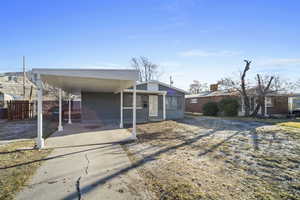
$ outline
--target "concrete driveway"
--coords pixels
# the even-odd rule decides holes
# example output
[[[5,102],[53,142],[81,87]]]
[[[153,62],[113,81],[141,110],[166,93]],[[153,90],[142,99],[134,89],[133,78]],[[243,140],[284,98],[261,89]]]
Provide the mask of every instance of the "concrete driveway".
[[[47,200],[60,199],[137,199],[151,199],[151,194],[146,190],[142,180],[138,174],[136,168],[133,168],[126,154],[119,143],[129,137],[131,133],[124,129],[112,129],[108,127],[104,130],[94,125],[73,124],[65,126],[64,132],[56,132],[53,136],[46,140],[46,148],[53,148],[52,152],[33,177],[29,182],[26,188],[17,195],[16,199],[39,199]]]

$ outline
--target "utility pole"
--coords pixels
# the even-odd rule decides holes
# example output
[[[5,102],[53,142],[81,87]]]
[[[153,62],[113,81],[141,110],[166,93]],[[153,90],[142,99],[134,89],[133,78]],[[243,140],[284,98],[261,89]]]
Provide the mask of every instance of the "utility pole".
[[[25,75],[26,77],[25,70],[25,56],[23,56],[23,96],[25,101]]]

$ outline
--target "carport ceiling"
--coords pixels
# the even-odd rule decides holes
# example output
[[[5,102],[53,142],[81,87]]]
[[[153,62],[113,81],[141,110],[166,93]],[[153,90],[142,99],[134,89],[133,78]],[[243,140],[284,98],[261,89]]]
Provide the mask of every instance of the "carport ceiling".
[[[85,91],[86,92],[117,92],[123,89],[131,87],[138,78],[138,72],[135,70],[117,70],[95,69],[33,69],[33,73],[40,74],[42,80],[47,83],[55,87],[60,88],[66,91],[73,92]]]

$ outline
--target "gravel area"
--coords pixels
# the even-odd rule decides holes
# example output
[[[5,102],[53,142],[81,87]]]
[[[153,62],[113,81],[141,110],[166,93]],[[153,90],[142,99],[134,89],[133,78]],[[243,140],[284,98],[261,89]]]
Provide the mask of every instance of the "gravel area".
[[[300,199],[300,129],[287,129],[283,127],[256,122],[248,122],[232,120],[214,119],[203,117],[189,117],[177,122],[168,121],[142,125],[138,125],[138,142],[124,145],[124,147],[133,163],[140,163],[138,169],[150,189],[157,194],[157,199],[265,199]]]

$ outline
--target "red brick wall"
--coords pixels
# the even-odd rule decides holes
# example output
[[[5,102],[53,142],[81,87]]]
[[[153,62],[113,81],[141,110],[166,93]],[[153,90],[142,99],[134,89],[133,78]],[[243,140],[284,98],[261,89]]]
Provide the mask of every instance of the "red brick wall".
[[[272,107],[268,107],[267,109],[267,113],[271,115],[274,114],[272,115],[276,114],[280,114],[284,115],[288,114],[288,97],[286,96],[275,96],[273,97],[272,98],[272,105],[273,103]]]
[[[191,112],[202,113],[203,111],[202,109],[204,104],[208,103],[209,102],[218,102],[225,98],[231,98],[234,96],[228,97],[230,96],[212,96],[210,97],[203,97],[191,98],[185,99],[185,108],[186,112]],[[272,98],[272,102],[273,106],[267,108],[267,113],[272,115],[277,114],[281,114],[283,115],[288,114],[288,97],[284,96],[275,96],[273,97]],[[196,99],[198,100],[197,103],[190,103],[191,99]]]
[[[59,102],[57,101],[43,101],[43,114],[45,118],[51,117],[52,114],[51,109],[55,107],[59,107]],[[75,119],[80,119],[81,117],[80,101],[72,101],[72,118]],[[63,101],[62,104],[62,110],[64,115],[64,119],[67,119],[68,117],[68,101]]]
[[[186,112],[191,112],[202,113],[203,111],[202,109],[204,104],[208,103],[209,102],[218,102],[225,98],[233,98],[230,96],[211,96],[209,97],[203,97],[191,98],[185,99],[185,108]],[[197,103],[191,103],[191,99],[197,99]]]

